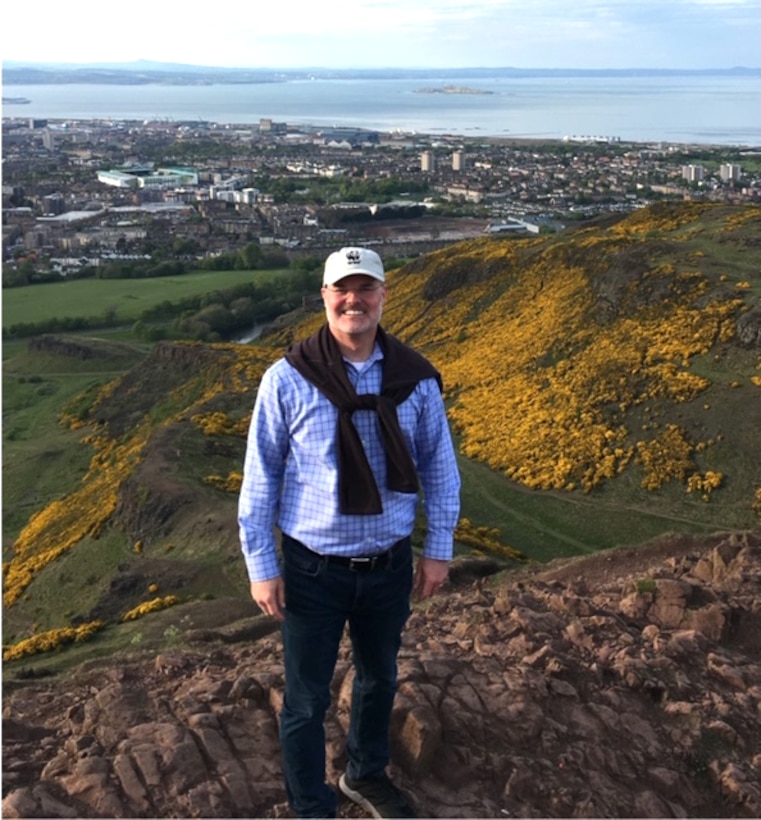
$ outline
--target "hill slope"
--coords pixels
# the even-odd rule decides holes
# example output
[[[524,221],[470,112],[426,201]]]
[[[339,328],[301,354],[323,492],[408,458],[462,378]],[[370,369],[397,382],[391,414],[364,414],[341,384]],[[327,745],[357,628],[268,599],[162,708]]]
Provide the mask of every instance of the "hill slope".
[[[462,243],[415,261],[393,274],[384,326],[426,353],[443,373],[453,425],[463,452],[464,508],[471,519],[458,530],[459,547],[511,559],[519,552],[540,559],[644,541],[659,532],[741,530],[758,526],[761,497],[761,213],[758,208],[684,204],[650,208],[613,224],[587,227],[564,235],[525,240],[490,238]],[[324,320],[318,313],[294,316],[280,330],[252,345],[159,344],[141,363],[104,387],[96,385],[68,405],[63,415],[70,428],[82,430],[94,456],[57,499],[38,508],[16,535],[5,566],[4,633],[11,670],[58,669],[59,661],[38,661],[35,652],[73,642],[72,657],[113,650],[127,642],[147,640],[142,617],[187,601],[206,603],[217,619],[234,618],[246,600],[246,584],[237,544],[235,505],[247,423],[259,376],[289,340],[306,335]]]
[[[761,213],[758,208],[737,209],[682,205],[648,208],[606,229],[589,228],[555,238],[521,242],[477,241],[426,257],[402,271],[388,309],[392,328],[428,352],[442,369],[452,404],[451,416],[466,455],[482,460],[524,486],[544,490],[602,490],[599,496],[617,498],[729,527],[748,525],[761,474],[750,461],[759,450],[761,422],[761,274]],[[715,495],[719,504],[706,503]]]

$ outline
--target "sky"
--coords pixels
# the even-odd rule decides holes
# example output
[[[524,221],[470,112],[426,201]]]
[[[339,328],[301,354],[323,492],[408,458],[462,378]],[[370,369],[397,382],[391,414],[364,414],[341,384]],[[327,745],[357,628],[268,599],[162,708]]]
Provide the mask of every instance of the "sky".
[[[214,6],[135,0],[115,8],[94,0],[65,3],[60,0],[13,1],[2,5],[2,61],[85,63],[148,60],[199,65],[251,68],[384,68],[516,67],[521,68],[646,68],[687,69],[761,66],[761,0],[283,0],[258,4],[249,0],[228,0],[214,11]]]

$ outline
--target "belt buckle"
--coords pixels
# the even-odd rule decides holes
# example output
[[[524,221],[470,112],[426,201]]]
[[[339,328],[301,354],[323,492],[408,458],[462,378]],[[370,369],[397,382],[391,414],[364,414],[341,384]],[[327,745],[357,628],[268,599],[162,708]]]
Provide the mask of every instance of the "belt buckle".
[[[363,557],[354,557],[350,558],[349,568],[353,571],[358,572],[362,572],[371,571],[375,566],[379,556],[367,556]]]

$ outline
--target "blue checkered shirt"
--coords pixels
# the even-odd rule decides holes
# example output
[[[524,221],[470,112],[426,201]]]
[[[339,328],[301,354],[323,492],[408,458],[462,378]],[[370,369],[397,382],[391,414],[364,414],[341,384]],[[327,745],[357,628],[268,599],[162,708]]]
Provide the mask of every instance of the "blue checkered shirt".
[[[276,527],[318,553],[361,557],[383,552],[413,531],[419,497],[415,494],[394,492],[387,487],[385,454],[378,427],[377,414],[371,410],[356,410],[352,418],[362,441],[381,496],[383,512],[370,515],[345,515],[339,511],[336,435],[337,409],[322,393],[282,358],[268,369],[261,379],[250,425],[239,504],[240,541],[251,581],[270,579],[280,574],[275,535]],[[435,559],[450,560],[453,552],[453,532],[459,516],[460,479],[442,397],[434,378],[419,382],[409,398],[397,407],[400,426],[418,471],[427,526],[423,555]],[[357,393],[380,393],[383,352],[377,344],[371,358],[360,366],[347,365],[348,375]]]

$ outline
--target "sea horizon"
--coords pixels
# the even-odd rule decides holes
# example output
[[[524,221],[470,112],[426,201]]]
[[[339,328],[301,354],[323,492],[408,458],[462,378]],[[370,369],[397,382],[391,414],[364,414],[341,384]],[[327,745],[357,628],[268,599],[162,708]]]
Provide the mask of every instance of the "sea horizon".
[[[117,120],[202,122],[230,126],[254,126],[264,118],[296,127],[345,127],[381,131],[453,136],[556,140],[587,137],[641,143],[657,142],[761,148],[761,77],[754,71],[640,73],[524,76],[473,72],[428,72],[397,78],[302,77],[275,82],[203,83],[197,85],[149,83],[139,85],[110,83],[10,84],[3,82],[3,118],[30,118],[58,121]],[[9,97],[28,99],[28,103],[10,104],[4,101]]]

